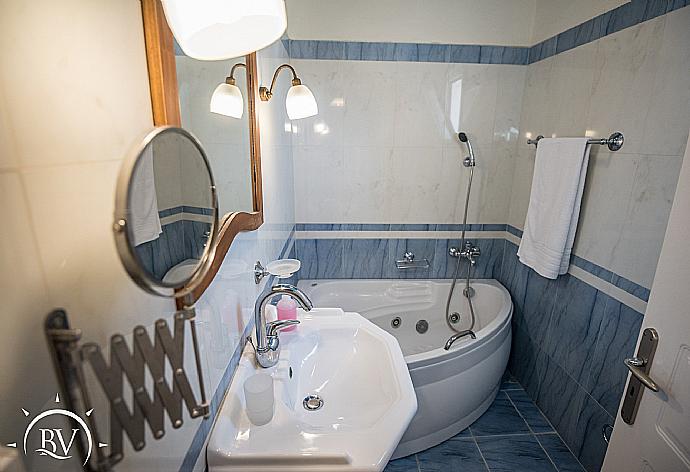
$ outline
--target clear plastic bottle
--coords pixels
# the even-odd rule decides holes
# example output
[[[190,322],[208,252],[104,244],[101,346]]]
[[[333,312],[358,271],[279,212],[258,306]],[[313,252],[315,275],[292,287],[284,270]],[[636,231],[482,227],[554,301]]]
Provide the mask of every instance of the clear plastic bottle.
[[[277,320],[284,320],[297,319],[297,304],[291,297],[287,295],[283,295],[277,304]],[[295,330],[295,326],[291,326],[283,329],[282,331],[287,332]]]

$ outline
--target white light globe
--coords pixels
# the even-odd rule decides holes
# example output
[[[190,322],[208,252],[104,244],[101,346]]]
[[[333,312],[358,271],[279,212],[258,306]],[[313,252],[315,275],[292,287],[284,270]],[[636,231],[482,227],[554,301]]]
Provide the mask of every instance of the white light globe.
[[[235,118],[242,118],[244,106],[243,103],[243,98],[240,89],[235,85],[223,83],[216,87],[211,98],[210,105],[210,110],[211,112]]]
[[[313,116],[318,114],[318,107],[314,96],[307,86],[303,85],[294,85],[289,88],[286,100],[286,108],[288,116],[291,120],[295,120]]]
[[[284,0],[162,0],[166,18],[175,38],[186,55],[199,60],[219,60],[239,57],[266,47],[280,38],[286,30],[287,22]]]

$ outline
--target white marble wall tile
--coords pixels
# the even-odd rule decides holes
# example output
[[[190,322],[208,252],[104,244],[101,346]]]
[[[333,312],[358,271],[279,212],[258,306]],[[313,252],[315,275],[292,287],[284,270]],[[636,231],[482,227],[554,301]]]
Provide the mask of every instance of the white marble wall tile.
[[[516,142],[526,68],[519,66],[358,61],[299,60],[295,64],[306,73],[314,75],[313,83],[329,82],[321,92],[327,107],[336,95],[341,98],[344,131],[342,144],[332,137],[318,138],[297,132],[295,142],[300,149],[295,171],[297,217],[298,222],[392,222],[450,223],[458,218],[458,206],[464,203],[464,192],[457,191],[466,185],[467,172],[461,163],[466,153],[465,146],[460,144],[451,124],[450,109],[452,81],[462,80],[461,127],[471,138],[481,165],[475,185],[492,196],[473,210],[477,219],[488,217],[492,222],[507,214],[513,160],[505,158]],[[339,176],[342,182],[311,182],[324,179],[322,162],[315,170],[306,165],[305,155],[318,152],[300,145],[305,142],[330,148],[325,153],[335,157],[334,170],[340,169],[341,154],[335,149],[341,146],[344,172]],[[314,199],[320,193],[314,191],[314,185],[328,186],[328,193]],[[327,110],[323,120],[328,122],[331,111]],[[302,127],[307,120],[302,120],[296,124]],[[461,192],[463,197],[461,204],[457,197]],[[487,185],[480,183],[485,176]],[[343,198],[333,197],[342,192]],[[333,84],[342,80],[342,86]],[[342,90],[342,96],[333,91]]]
[[[17,168],[18,158],[14,144],[14,138],[11,131],[9,118],[2,88],[0,86],[0,170]]]
[[[398,79],[398,64],[394,62],[381,62],[343,61],[341,68],[343,87],[342,106],[344,113],[343,132],[344,146],[393,146],[394,142],[396,100]],[[333,100],[339,100],[336,96]]]
[[[69,0],[69,2],[5,2],[0,20],[0,29],[5,46],[0,57],[0,82],[5,92],[6,111],[12,121],[11,132],[15,138],[18,161],[23,165],[55,164],[66,160],[86,162],[120,159],[125,148],[152,123],[150,99],[140,3],[125,1],[87,2],[80,0]],[[65,12],[79,12],[71,16]]]
[[[556,111],[555,119],[553,125],[553,132],[557,136],[584,136],[588,134],[587,119],[595,71],[595,62],[598,46],[598,42],[592,42],[554,56],[554,60],[550,77],[549,95],[540,98]],[[607,136],[611,133],[602,129],[601,134]]]
[[[447,108],[447,72],[449,65],[438,63],[411,63],[399,62],[397,66],[396,91],[394,122],[395,122],[394,145],[398,147],[425,146],[442,146],[445,140],[446,129],[449,124],[446,112]]]
[[[397,147],[393,149],[391,164],[389,168],[384,190],[389,199],[386,206],[388,217],[383,223],[403,222],[412,223],[428,223],[431,215],[437,215],[444,197],[439,190],[441,181],[443,158],[443,150],[441,146],[435,147],[425,146],[423,147]]]
[[[391,199],[386,190],[390,184],[390,167],[395,164],[393,160],[393,146],[362,147],[346,146],[344,152],[344,163],[342,177],[342,197],[339,202],[340,216],[339,222],[364,223],[379,223],[389,221],[389,212],[398,199]],[[339,208],[334,208],[335,212]]]
[[[535,150],[533,146],[519,145],[518,150],[514,157],[515,158],[510,200],[509,209],[508,224],[523,230],[528,207],[535,162]],[[525,140],[524,135],[521,139]]]
[[[525,84],[527,73],[527,67],[511,65],[494,65],[498,70],[497,96],[496,101],[494,126],[493,131],[494,135],[493,140],[498,143],[515,143],[521,138],[520,131],[520,116],[522,107]]]
[[[682,158],[673,158],[665,156],[657,157],[641,155],[634,158],[635,166],[631,197],[621,235],[620,242],[613,248],[613,259],[611,269],[616,273],[646,287],[651,287],[668,220],[682,162]]]
[[[625,223],[632,192],[636,166],[636,160],[629,155],[599,150],[591,157],[586,181],[576,239],[574,247],[574,253],[587,260],[609,269],[613,270],[615,248],[620,244],[622,230]],[[635,257],[630,253],[629,258]]]
[[[645,127],[649,108],[654,100],[652,94],[659,62],[659,52],[661,48],[666,17],[662,16],[605,37],[598,41],[598,48],[589,111],[587,115],[587,126],[593,136],[607,136],[614,131],[621,131],[626,137],[624,153],[637,153],[641,151],[644,140],[648,138]]]
[[[47,349],[37,349],[37,343],[42,341],[42,314],[47,314],[52,307],[48,294],[34,234],[31,224],[28,204],[19,174],[7,172],[0,174],[0,216],[4,224],[0,241],[0,285],[3,289],[3,328],[0,332],[0,344],[5,355],[0,356],[0,370],[3,374],[3,381],[0,387],[0,394],[4,400],[0,406],[0,413],[4,419],[0,432],[9,438],[24,430],[26,423],[24,416],[15,414],[22,407],[30,411],[38,411],[46,399],[36,395],[36,391],[49,387],[42,382],[53,375]],[[27,376],[28,371],[33,375]]]
[[[149,325],[163,313],[172,313],[174,307],[171,301],[144,294],[126,274],[116,251],[112,230],[115,183],[120,167],[120,161],[112,162],[43,167],[24,171],[23,175],[31,211],[31,216],[42,265],[45,271],[47,288],[54,306],[64,307],[71,316],[73,323],[83,329],[86,338],[99,342],[105,342],[113,332],[127,332],[138,324]],[[119,316],[104,316],[105,312]]]
[[[502,67],[493,65],[475,64],[449,64],[445,86],[446,90],[446,112],[442,125],[446,132],[444,141],[448,144],[457,142],[457,134],[451,125],[452,120],[457,118],[450,115],[456,111],[451,110],[452,94],[452,85],[462,80],[460,97],[461,111],[458,131],[463,131],[476,143],[490,143],[494,136],[494,126],[496,114],[496,104],[498,92],[498,77]]]
[[[555,131],[554,124],[558,111],[543,97],[549,97],[553,95],[552,89],[553,83],[550,79],[555,58],[550,57],[530,65],[527,68],[520,121],[520,138],[518,142],[518,148],[525,149],[530,149],[534,152],[534,147],[526,143],[527,138],[535,138],[539,135],[550,137]]]
[[[342,71],[343,62],[339,61],[327,61],[295,60],[291,61],[304,85],[308,86],[314,95],[320,111],[316,116],[292,121],[293,133],[293,145],[337,145],[342,146],[344,142],[344,123],[345,107],[341,105],[344,98],[344,86],[345,78]],[[270,102],[272,106],[284,106],[285,94],[281,93],[273,98]]]
[[[652,99],[648,109],[644,126],[644,138],[640,144],[640,152],[645,154],[683,156],[687,139],[690,120],[690,64],[690,8],[681,8],[665,16],[665,25],[663,37],[656,61],[656,73],[651,94]]]
[[[295,209],[296,221],[322,223],[333,222],[334,215],[340,215],[344,196],[344,150],[342,146],[293,146],[294,166]]]

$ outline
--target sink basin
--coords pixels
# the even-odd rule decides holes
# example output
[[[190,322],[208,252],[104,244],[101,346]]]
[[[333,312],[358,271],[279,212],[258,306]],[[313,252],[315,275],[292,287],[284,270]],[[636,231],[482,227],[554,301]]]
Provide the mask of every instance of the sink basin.
[[[278,365],[267,369],[257,367],[251,346],[244,350],[232,383],[219,413],[207,447],[207,459],[209,472],[232,471],[382,471],[417,410],[417,401],[407,367],[397,341],[393,337],[358,314],[336,309],[319,309],[308,312],[297,310],[301,323],[294,331],[281,333],[282,350]],[[258,372],[270,374],[274,379],[275,411],[272,421],[262,426],[252,425],[245,412],[243,386],[245,379]],[[323,403],[317,410],[309,410],[302,404],[308,395],[318,396]],[[319,400],[312,400],[312,406],[319,407]]]

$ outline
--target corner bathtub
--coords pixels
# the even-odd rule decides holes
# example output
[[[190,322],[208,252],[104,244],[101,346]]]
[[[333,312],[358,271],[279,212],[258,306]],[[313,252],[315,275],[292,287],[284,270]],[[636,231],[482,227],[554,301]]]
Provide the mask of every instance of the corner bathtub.
[[[500,283],[492,279],[473,280],[471,285],[476,291],[473,301],[476,317],[475,332],[478,339],[474,340],[468,336],[457,341],[448,352],[443,349],[446,340],[455,332],[445,322],[445,306],[451,280],[377,280],[300,280],[298,285],[318,307],[339,307],[346,311],[357,312],[397,338],[405,357],[418,400],[418,410],[393,455],[397,458],[412,454],[436,445],[457,434],[479,418],[495,399],[510,354],[512,304],[509,293]],[[468,303],[462,293],[465,284],[459,279],[451,303],[451,313],[458,312],[461,320],[456,325],[458,330],[469,328],[470,319]],[[416,327],[422,320],[428,322],[428,329],[421,334]],[[393,327],[395,318],[399,318],[399,326]]]

